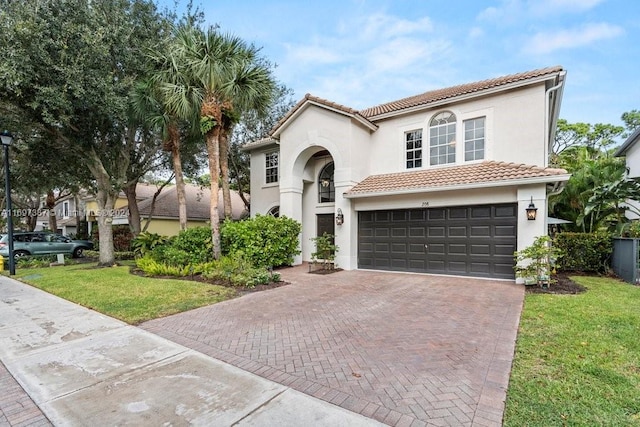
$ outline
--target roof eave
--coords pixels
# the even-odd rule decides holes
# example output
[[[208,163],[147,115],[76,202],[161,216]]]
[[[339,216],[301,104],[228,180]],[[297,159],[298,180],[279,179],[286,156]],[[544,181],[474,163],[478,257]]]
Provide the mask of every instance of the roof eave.
[[[344,193],[344,197],[348,199],[352,199],[374,197],[426,193],[461,190],[523,185],[548,183],[553,182],[561,182],[568,181],[571,175],[569,174],[556,175],[540,177],[505,180],[481,182],[469,184],[468,183],[442,186],[436,187],[426,187],[387,191],[375,192],[368,192],[349,194],[348,192]]]
[[[640,127],[634,131],[627,139],[618,149],[614,154],[615,157],[617,157],[625,155],[628,150],[639,140],[640,140]]]
[[[510,83],[490,88],[480,90],[451,97],[449,97],[408,108],[393,111],[377,115],[367,117],[371,122],[420,111],[456,102],[460,102],[475,98],[509,90],[516,88],[544,82],[553,78],[556,78],[559,72],[536,77],[529,79]]]
[[[270,139],[272,140],[266,140],[262,142],[251,143],[241,147],[240,150],[242,151],[249,152],[254,150],[257,149],[279,145],[279,141],[274,139]]]
[[[306,99],[303,104],[296,108],[296,109],[287,119],[271,131],[271,138],[278,138],[284,129],[289,126],[291,122],[300,115],[303,111],[307,109],[309,105],[313,105],[323,109],[337,113],[354,119],[370,130],[373,131],[377,130],[378,126],[360,114],[347,112],[334,107],[329,106],[311,99]]]

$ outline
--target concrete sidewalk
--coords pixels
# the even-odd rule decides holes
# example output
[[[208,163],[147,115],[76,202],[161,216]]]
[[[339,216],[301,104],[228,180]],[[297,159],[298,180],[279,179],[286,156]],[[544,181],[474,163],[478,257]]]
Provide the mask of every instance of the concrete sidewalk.
[[[0,359],[6,368],[46,417],[41,416],[18,386],[0,388],[0,426],[48,425],[47,418],[55,426],[118,425],[143,425],[290,426],[308,425],[319,426],[359,426],[382,425],[373,420],[252,374],[137,328],[87,309],[6,277],[0,277]],[[1,378],[4,370],[0,368],[0,384],[6,384]]]

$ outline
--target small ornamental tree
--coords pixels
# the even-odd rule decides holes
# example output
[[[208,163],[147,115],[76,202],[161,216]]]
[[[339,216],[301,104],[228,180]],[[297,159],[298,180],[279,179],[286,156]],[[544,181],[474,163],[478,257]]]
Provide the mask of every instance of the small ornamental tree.
[[[318,236],[310,239],[315,243],[316,250],[311,255],[313,263],[322,263],[322,268],[326,270],[334,268],[334,261],[339,248],[334,242],[335,236],[325,232],[322,236]]]
[[[551,238],[545,235],[537,237],[532,245],[520,251],[515,252],[516,262],[515,270],[516,276],[525,280],[525,284],[536,284],[545,287],[550,283],[550,276],[556,260],[561,255],[561,251],[552,245]]]

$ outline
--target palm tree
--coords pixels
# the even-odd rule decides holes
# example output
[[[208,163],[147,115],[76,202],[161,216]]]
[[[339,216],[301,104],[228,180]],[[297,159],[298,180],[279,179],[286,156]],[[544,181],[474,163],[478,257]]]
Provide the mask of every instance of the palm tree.
[[[163,52],[151,52],[150,56],[156,66],[156,70],[148,79],[141,81],[137,86],[133,97],[133,107],[140,116],[153,126],[160,130],[163,140],[163,149],[171,154],[172,164],[175,176],[180,230],[185,230],[187,226],[187,214],[184,175],[182,167],[181,152],[181,140],[183,136],[181,129],[183,123],[191,125],[197,122],[197,114],[201,100],[198,93],[188,82],[182,74],[175,57],[171,53],[167,54]]]
[[[191,84],[198,88],[202,102],[200,106],[200,129],[205,137],[211,184],[210,216],[212,233],[214,258],[218,259],[221,252],[218,207],[219,178],[221,170],[223,174],[223,188],[228,193],[228,144],[223,144],[221,150],[221,139],[227,138],[231,125],[225,127],[225,122],[234,123],[233,117],[239,117],[241,111],[250,110],[264,111],[268,106],[275,88],[275,83],[269,68],[258,56],[258,49],[233,36],[219,33],[214,26],[205,30],[189,25],[178,28],[175,48],[177,63]]]

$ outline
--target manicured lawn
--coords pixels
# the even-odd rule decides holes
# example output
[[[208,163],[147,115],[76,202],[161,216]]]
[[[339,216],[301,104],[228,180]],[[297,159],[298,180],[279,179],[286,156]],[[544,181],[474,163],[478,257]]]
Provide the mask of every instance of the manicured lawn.
[[[504,426],[640,426],[640,288],[607,278],[587,277],[572,277],[575,281],[589,289],[585,294],[572,295],[527,294],[521,320],[511,378],[507,396]]]
[[[224,287],[184,280],[148,278],[130,274],[127,266],[104,268],[96,268],[94,264],[80,264],[50,268],[30,269],[19,269],[16,273],[16,278],[55,295],[132,324],[137,324],[144,321],[223,301],[235,297],[235,290]]]

